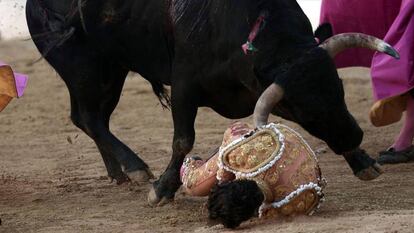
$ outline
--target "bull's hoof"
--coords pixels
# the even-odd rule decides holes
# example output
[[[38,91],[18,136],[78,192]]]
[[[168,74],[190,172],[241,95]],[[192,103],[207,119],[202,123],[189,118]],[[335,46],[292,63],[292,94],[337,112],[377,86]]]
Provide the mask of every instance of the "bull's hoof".
[[[148,168],[144,170],[139,170],[131,172],[128,172],[127,175],[131,182],[136,183],[145,183],[149,181],[150,179],[154,179],[154,177],[155,177],[151,171]]]
[[[354,150],[346,153],[344,153],[344,157],[348,163],[352,170],[355,175],[356,176],[361,180],[367,181],[375,179],[383,173],[379,164],[372,158],[363,150],[359,148],[358,148]]]
[[[120,185],[130,181],[129,177],[123,173],[117,176],[109,176],[110,181],[111,183],[116,182],[117,185]]]
[[[154,187],[152,187],[148,195],[148,196],[147,200],[149,205],[153,207],[157,207],[162,206],[171,202],[175,199],[171,198],[167,198],[165,197],[159,198],[156,193]]]
[[[153,185],[148,195],[148,201],[149,205],[154,206],[162,206],[173,201],[176,192],[181,184],[179,173],[179,171],[170,168],[166,170],[162,176],[157,181],[153,182]]]
[[[383,172],[380,165],[377,163],[376,163],[371,166],[358,172],[355,174],[360,180],[367,181],[373,180],[380,176]]]

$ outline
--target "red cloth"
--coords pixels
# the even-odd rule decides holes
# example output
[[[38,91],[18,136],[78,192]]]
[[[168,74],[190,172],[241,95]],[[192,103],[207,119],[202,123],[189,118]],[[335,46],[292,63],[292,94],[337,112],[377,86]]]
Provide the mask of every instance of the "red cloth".
[[[379,38],[384,38],[388,30],[399,12],[401,4],[401,0],[322,0],[320,23],[329,23],[332,25],[334,34],[349,32],[359,32],[375,36]],[[338,68],[352,66],[363,66],[370,67],[374,52],[366,49],[350,49],[336,56],[335,62]]]

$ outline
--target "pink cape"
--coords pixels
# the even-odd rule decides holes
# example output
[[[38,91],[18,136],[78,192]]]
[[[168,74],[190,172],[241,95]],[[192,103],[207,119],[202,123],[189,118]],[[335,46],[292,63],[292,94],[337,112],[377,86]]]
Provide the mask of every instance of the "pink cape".
[[[385,38],[400,54],[401,58],[400,60],[396,60],[384,54],[376,53],[373,59],[371,72],[375,99],[379,100],[399,95],[405,93],[414,88],[414,0],[403,0],[400,12],[391,27]]]
[[[18,97],[21,97],[24,93],[25,88],[27,84],[28,76],[24,74],[16,73],[14,72],[16,88],[17,89]],[[4,62],[0,61],[0,66],[4,66],[8,64],[5,64]]]
[[[378,37],[383,39],[398,13],[401,5],[401,0],[322,0],[320,23],[330,23],[333,27],[334,34],[337,34],[347,32],[360,32]],[[338,55],[335,61],[338,68],[352,66],[363,66],[370,67],[372,58],[374,52],[366,49],[350,49],[341,54]]]

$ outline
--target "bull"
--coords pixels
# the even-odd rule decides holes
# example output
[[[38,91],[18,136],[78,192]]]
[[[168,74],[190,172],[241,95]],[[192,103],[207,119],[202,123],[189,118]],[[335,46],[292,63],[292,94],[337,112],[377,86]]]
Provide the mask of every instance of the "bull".
[[[366,47],[398,57],[398,53],[383,41],[369,36],[358,34],[348,34],[330,37],[329,26],[320,27],[314,35],[308,19],[296,1],[291,0],[78,0],[28,0],[26,9],[27,21],[33,41],[43,56],[63,79],[70,93],[71,121],[94,140],[101,154],[109,176],[118,183],[147,180],[153,176],[148,165],[109,130],[110,117],[118,102],[128,72],[133,71],[138,73],[151,84],[153,91],[163,105],[171,108],[174,125],[171,161],[161,177],[154,182],[148,198],[151,205],[161,205],[172,200],[176,191],[180,186],[179,170],[184,158],[192,149],[195,137],[194,124],[198,107],[203,106],[210,107],[224,117],[233,119],[247,117],[255,111],[255,121],[258,126],[265,124],[270,113],[297,123],[311,134],[324,141],[336,154],[343,155],[355,175],[361,180],[372,180],[381,174],[380,165],[359,147],[364,133],[347,109],[344,99],[344,88],[333,61],[334,56],[345,49],[355,47]],[[171,95],[167,94],[165,86],[171,86]],[[325,43],[320,44],[315,39],[315,35]]]

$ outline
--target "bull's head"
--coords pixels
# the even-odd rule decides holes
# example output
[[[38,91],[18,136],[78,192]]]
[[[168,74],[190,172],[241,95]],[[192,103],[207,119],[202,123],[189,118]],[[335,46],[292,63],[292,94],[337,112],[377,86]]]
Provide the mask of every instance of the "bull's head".
[[[260,126],[267,123],[269,113],[274,112],[287,119],[294,121],[299,124],[311,134],[325,141],[332,150],[338,154],[345,154],[358,148],[362,140],[363,132],[353,117],[348,111],[344,99],[344,92],[342,82],[338,75],[333,59],[338,53],[348,48],[357,47],[364,47],[386,53],[398,59],[398,53],[389,45],[383,41],[368,35],[353,33],[348,34],[343,34],[332,37],[322,44],[311,49],[293,63],[286,71],[276,75],[274,82],[264,91],[257,103],[254,115],[255,125]]]

